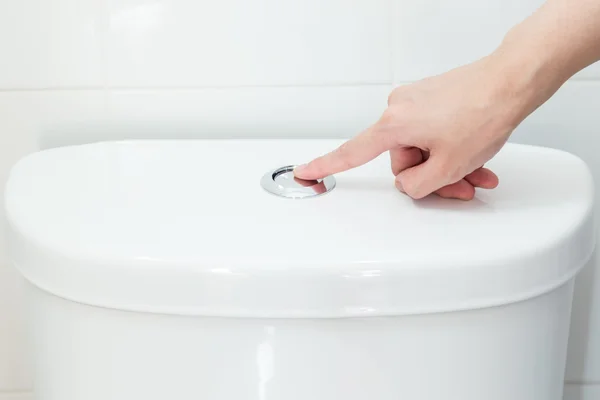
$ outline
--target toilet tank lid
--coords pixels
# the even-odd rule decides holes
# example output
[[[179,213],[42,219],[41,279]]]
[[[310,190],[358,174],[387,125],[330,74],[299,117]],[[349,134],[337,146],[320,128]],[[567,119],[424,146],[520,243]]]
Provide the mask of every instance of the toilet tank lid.
[[[40,151],[23,158],[11,169],[5,194],[11,256],[15,265],[31,283],[53,294],[85,304],[134,311],[189,315],[278,318],[372,316],[442,312],[487,307],[519,301],[550,291],[571,279],[589,258],[594,246],[592,217],[593,183],[589,169],[579,158],[562,151],[510,143],[487,165],[499,175],[500,185],[496,190],[479,190],[474,201],[447,200],[432,196],[416,202],[396,190],[386,154],[359,168],[335,175],[336,184],[331,192],[313,198],[294,200],[274,196],[261,187],[261,177],[278,167],[303,162],[339,146],[340,140],[158,140],[95,143]]]

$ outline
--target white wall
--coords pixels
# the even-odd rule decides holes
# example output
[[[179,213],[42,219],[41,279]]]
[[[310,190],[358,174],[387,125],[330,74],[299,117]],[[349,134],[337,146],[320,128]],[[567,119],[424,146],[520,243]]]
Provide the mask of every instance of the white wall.
[[[536,9],[544,0],[104,0],[0,0],[0,181],[3,185],[8,168],[19,157],[40,148],[109,138],[144,137],[267,136],[311,136],[350,137],[377,119],[384,108],[390,88],[474,60],[495,48],[508,28]],[[600,66],[594,66],[582,72],[520,127],[512,140],[564,148],[582,156],[594,168],[600,187],[600,138]],[[600,293],[592,293],[593,285],[600,286],[600,275],[589,267],[579,281],[568,372],[568,400],[600,399]],[[0,240],[0,400],[26,399],[31,385],[24,344],[19,279],[7,262],[4,245]]]

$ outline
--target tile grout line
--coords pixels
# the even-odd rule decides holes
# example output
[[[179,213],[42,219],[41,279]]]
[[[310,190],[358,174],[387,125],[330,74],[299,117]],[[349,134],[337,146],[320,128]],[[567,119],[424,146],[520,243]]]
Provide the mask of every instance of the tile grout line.
[[[32,399],[33,392],[29,391],[17,391],[13,392],[7,391],[0,391],[0,400],[28,400]],[[566,381],[565,384],[565,390],[568,386],[572,386],[588,389],[600,389],[600,382],[596,382],[588,383],[583,382],[579,383]]]
[[[152,91],[180,91],[187,92],[211,90],[221,90],[225,91],[242,90],[297,89],[333,89],[356,88],[370,88],[394,85],[400,85],[413,83],[416,81],[393,81],[370,82],[362,83],[332,83],[297,85],[262,85],[200,86],[113,86],[111,87],[103,85],[97,86],[82,86],[72,87],[66,86],[31,88],[0,88],[0,93],[22,93],[67,92],[104,91],[108,92],[115,91],[135,91],[139,92]],[[600,79],[587,78],[585,79],[578,78],[568,80],[565,84],[600,84]]]
[[[391,84],[391,81],[381,81],[377,82],[353,82],[331,83],[303,84],[292,84],[236,85],[204,85],[176,86],[107,86],[103,85],[91,86],[76,86],[72,87],[66,86],[31,88],[0,88],[0,92],[42,92],[65,91],[100,91],[104,90],[111,91],[188,91],[215,90],[244,90],[267,89],[316,89],[339,88],[372,87],[387,86]]]
[[[600,380],[582,381],[567,380],[566,382],[565,380],[565,385],[591,387],[596,386],[600,387]]]

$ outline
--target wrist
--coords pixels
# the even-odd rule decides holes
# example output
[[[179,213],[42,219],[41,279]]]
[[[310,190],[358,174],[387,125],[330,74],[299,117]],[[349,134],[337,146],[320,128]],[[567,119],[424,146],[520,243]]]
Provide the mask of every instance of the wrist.
[[[514,127],[521,123],[524,119],[550,98],[566,81],[570,76],[555,58],[551,48],[546,47],[543,43],[522,40],[528,35],[520,35],[516,27],[515,31],[510,31],[500,46],[486,58],[491,77],[495,80],[495,94],[507,104],[509,114]]]

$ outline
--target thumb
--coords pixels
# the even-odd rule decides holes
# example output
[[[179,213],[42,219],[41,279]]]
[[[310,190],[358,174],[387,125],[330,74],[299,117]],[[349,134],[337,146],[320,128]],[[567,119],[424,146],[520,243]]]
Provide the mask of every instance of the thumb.
[[[459,175],[447,168],[448,164],[444,162],[442,157],[436,157],[432,155],[426,162],[405,170],[398,174],[396,178],[396,184],[401,187],[404,192],[413,199],[420,199],[425,197],[443,187],[459,181],[462,177],[454,178]]]
[[[384,133],[373,126],[363,132],[333,151],[296,168],[293,172],[297,178],[308,180],[321,179],[327,176],[354,168],[362,165],[370,161],[391,148],[391,136]]]

